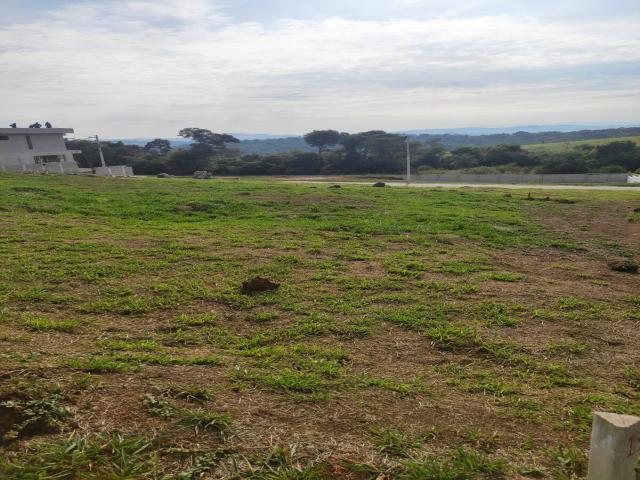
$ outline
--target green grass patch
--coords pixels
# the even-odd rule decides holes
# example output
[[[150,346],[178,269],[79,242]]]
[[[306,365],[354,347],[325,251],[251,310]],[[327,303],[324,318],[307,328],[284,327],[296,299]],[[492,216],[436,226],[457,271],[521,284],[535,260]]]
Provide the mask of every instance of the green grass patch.
[[[21,318],[24,326],[33,331],[51,331],[71,333],[79,329],[82,324],[82,322],[76,319],[57,319],[38,314],[22,314]]]

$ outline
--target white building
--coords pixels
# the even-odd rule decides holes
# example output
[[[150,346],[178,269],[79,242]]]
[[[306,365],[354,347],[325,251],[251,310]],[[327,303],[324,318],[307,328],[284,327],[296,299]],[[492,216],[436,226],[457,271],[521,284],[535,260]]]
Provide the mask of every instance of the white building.
[[[79,169],[73,157],[73,153],[82,153],[78,150],[67,150],[64,139],[65,134],[75,132],[70,128],[0,128],[0,171],[15,172],[39,172],[62,173],[78,173]]]

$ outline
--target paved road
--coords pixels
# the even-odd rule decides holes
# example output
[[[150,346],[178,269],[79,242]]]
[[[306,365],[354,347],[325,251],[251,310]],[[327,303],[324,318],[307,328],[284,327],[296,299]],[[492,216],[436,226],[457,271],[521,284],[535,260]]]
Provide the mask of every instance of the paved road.
[[[520,189],[562,190],[593,190],[616,191],[634,191],[640,193],[640,186],[587,185],[570,185],[524,184],[489,184],[467,183],[412,183],[408,185],[403,182],[386,182],[386,185],[394,187],[427,188],[461,188],[465,187],[478,188]],[[374,182],[359,182],[340,181],[334,182],[328,181],[310,180],[281,179],[285,181],[296,183],[317,184],[339,184],[370,185]]]

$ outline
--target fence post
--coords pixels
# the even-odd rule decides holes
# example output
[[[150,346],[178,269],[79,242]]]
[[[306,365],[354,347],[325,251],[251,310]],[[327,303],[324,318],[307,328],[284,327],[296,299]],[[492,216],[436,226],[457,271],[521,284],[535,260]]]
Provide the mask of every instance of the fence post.
[[[635,469],[640,452],[640,418],[634,416],[600,412],[594,412],[593,417],[588,474],[588,480],[636,480]]]

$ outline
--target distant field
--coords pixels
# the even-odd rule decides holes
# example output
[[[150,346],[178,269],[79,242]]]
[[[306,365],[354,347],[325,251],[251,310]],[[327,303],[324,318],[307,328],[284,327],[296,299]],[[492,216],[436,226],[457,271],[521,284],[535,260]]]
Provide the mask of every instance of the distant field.
[[[593,409],[640,415],[640,275],[610,271],[608,260],[640,258],[640,196],[634,192],[374,188],[362,185],[301,185],[258,180],[126,179],[0,175],[0,478],[15,480],[34,478],[304,480],[583,479]],[[241,293],[242,282],[258,275],[280,284],[277,290],[251,296]]]
[[[637,144],[640,144],[640,136],[628,136],[630,137],[625,137],[601,139],[586,140],[565,142],[523,145],[522,148],[530,151],[539,152],[559,152],[569,150],[581,145],[602,145],[617,141],[631,141]]]

